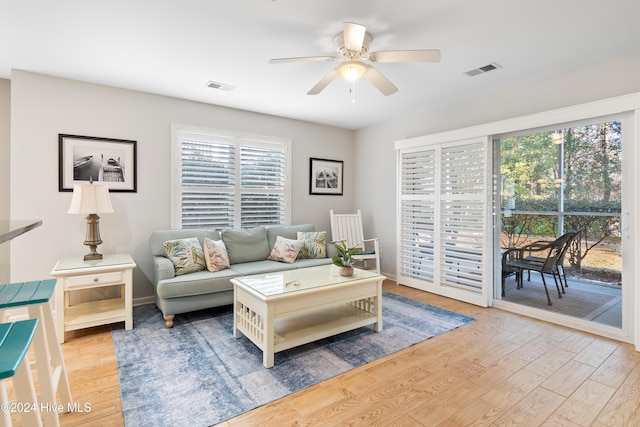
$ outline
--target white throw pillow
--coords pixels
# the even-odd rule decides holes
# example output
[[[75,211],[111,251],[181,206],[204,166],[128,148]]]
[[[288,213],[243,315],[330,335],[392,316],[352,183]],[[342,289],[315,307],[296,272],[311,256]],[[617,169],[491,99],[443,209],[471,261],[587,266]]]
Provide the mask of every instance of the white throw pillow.
[[[303,243],[302,241],[296,240],[287,239],[281,236],[277,236],[277,238],[270,255],[267,259],[282,262],[291,263],[295,262],[295,261]]]
[[[225,244],[222,240],[213,240],[208,238],[204,238],[204,248],[205,260],[207,268],[210,272],[214,272],[229,268],[230,268],[230,263]]]

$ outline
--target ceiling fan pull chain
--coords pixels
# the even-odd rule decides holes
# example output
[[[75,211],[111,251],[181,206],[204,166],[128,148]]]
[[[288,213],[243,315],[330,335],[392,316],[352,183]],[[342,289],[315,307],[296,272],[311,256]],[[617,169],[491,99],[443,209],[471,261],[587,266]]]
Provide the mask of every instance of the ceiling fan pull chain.
[[[352,95],[352,102],[354,105],[356,101],[355,98],[355,81],[352,81],[350,91]]]

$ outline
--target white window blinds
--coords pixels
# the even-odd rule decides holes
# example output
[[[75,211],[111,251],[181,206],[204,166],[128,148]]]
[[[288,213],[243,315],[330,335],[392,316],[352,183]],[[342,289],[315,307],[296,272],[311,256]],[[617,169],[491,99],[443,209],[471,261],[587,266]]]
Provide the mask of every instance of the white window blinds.
[[[483,280],[483,247],[485,239],[485,154],[484,143],[445,147],[441,150],[440,233],[440,268],[441,274],[440,279],[443,285],[463,287],[474,292],[481,292]]]
[[[487,233],[488,214],[487,209],[487,143],[484,139],[410,147],[399,150],[398,258],[397,262],[398,282],[404,284],[486,306],[487,280],[486,256],[488,244]]]
[[[435,150],[426,150],[424,151],[402,152],[401,157],[400,244],[399,248],[400,262],[400,274],[407,277],[412,277],[429,281],[434,281],[435,221],[435,202],[436,188],[435,173],[436,169]]]
[[[241,227],[250,227],[268,224],[285,224],[285,199],[284,195],[285,185],[285,154],[283,150],[273,149],[276,147],[260,147],[245,145],[240,148],[241,202]]]
[[[245,138],[226,135],[208,134],[197,132],[179,131],[176,136],[179,149],[179,172],[178,198],[180,209],[178,215],[181,228],[207,227],[217,229],[239,227],[251,227],[270,224],[285,224],[288,219],[287,209],[288,203],[288,143],[284,142]]]

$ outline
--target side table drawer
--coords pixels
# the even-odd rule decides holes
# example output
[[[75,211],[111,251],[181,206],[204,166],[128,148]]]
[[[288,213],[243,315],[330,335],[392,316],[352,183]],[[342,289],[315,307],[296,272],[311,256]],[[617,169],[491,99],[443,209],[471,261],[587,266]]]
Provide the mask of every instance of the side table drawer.
[[[78,287],[83,288],[97,286],[102,286],[117,283],[124,283],[123,271],[116,271],[112,272],[100,273],[74,276],[67,277],[65,290],[71,290]]]

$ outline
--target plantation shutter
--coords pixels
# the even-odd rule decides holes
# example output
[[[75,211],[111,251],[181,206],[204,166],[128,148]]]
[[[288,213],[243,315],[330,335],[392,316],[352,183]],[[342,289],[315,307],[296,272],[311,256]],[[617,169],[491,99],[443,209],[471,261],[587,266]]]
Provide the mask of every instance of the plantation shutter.
[[[401,201],[399,259],[399,273],[403,276],[433,282],[435,278],[435,204],[436,186],[435,173],[436,169],[435,150],[401,153]]]
[[[285,224],[288,219],[287,210],[287,196],[288,192],[286,144],[283,143],[211,134],[193,135],[183,132],[180,138],[180,189],[179,193],[180,211],[180,224],[182,228],[204,227],[217,229],[239,227],[244,228],[270,224]]]
[[[475,293],[482,293],[485,231],[485,167],[485,148],[482,143],[464,145],[441,148],[440,221],[440,279],[443,286],[459,287]]]
[[[488,178],[488,137],[472,140],[420,145],[398,150],[399,167],[398,240],[397,279],[399,283],[487,307],[492,268],[488,263],[491,238],[489,225]]]
[[[215,142],[186,139],[182,139],[181,150],[181,163],[182,167],[181,180],[181,208],[182,228],[190,228],[203,227],[219,229],[233,227],[235,219],[235,148],[233,138],[220,138]]]
[[[273,147],[248,146],[241,146],[240,164],[241,188],[241,227],[245,228],[271,224],[284,224],[285,201],[284,197],[285,183],[285,156],[284,150]]]

